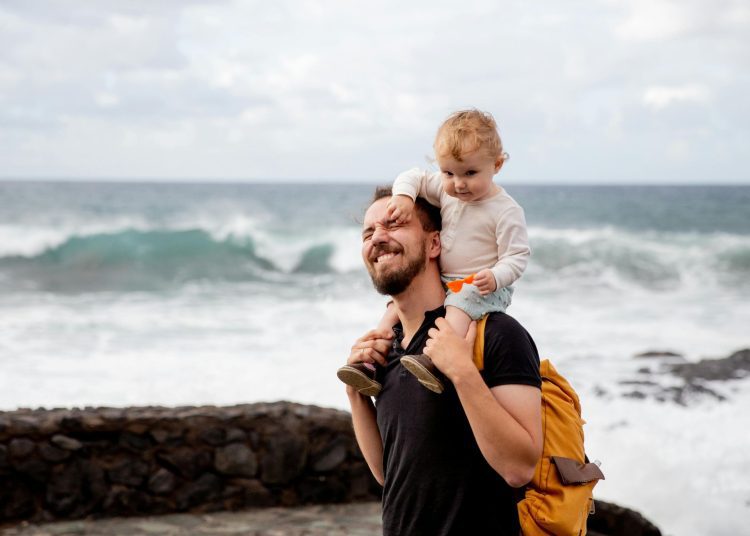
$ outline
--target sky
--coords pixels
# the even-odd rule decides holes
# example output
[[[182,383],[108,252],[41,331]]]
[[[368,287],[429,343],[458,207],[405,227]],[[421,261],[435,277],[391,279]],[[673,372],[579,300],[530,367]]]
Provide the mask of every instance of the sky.
[[[234,1],[123,0],[73,1],[0,0],[0,179],[173,180],[232,181],[383,181],[410,167],[431,167],[432,141],[439,123],[453,110],[474,107],[493,113],[510,159],[496,180],[501,183],[575,183],[750,184],[750,4],[745,0],[559,0],[366,2],[317,0]]]

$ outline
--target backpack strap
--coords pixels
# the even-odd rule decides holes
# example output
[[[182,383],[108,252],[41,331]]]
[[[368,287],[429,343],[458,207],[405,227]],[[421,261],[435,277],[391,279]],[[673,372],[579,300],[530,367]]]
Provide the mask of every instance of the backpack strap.
[[[477,321],[476,332],[476,336],[474,344],[473,356],[473,360],[478,370],[482,371],[484,367],[484,357],[485,335],[485,328],[488,315],[484,315],[481,319]]]

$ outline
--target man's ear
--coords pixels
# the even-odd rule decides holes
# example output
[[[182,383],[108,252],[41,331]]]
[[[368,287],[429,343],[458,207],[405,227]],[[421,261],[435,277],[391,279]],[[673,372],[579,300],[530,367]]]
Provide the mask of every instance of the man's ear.
[[[431,259],[439,257],[441,250],[440,234],[437,230],[430,233],[428,245],[428,257]]]

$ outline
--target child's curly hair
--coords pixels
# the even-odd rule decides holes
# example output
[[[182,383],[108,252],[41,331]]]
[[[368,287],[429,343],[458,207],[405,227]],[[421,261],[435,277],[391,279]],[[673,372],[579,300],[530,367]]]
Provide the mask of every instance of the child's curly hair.
[[[508,154],[503,152],[502,142],[499,135],[496,122],[490,113],[474,109],[455,111],[442,123],[437,132],[433,146],[436,156],[450,155],[457,161],[462,162],[462,155],[480,149],[493,157],[508,158]]]

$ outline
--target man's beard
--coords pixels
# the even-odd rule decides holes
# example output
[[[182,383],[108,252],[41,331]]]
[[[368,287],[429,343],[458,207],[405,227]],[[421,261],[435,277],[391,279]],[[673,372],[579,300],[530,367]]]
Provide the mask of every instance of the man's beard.
[[[423,247],[417,256],[411,260],[402,268],[381,273],[376,273],[373,265],[368,265],[368,270],[375,288],[380,294],[393,296],[400,294],[407,289],[410,284],[415,277],[424,270],[426,259],[426,252]]]

